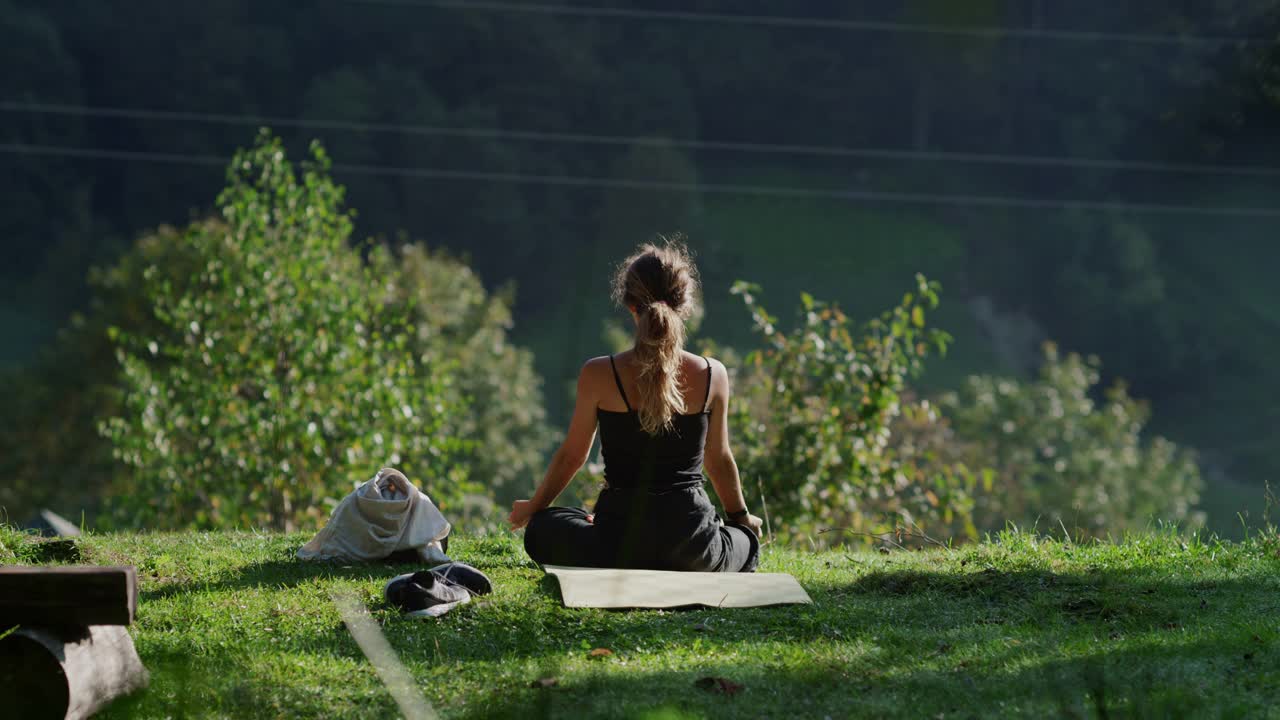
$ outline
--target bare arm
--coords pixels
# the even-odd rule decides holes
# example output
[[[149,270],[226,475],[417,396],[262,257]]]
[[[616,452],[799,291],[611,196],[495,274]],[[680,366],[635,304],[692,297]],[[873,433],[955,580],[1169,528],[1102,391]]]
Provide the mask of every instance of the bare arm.
[[[710,424],[704,457],[704,467],[726,513],[734,514],[748,509],[742,489],[737,465],[729,444],[728,409],[731,393],[727,372],[719,362],[713,362]],[[760,519],[748,513],[745,519],[737,521],[752,528],[759,534]]]
[[[524,527],[533,514],[551,505],[586,462],[596,433],[596,398],[588,375],[593,371],[589,362],[581,369],[578,381],[574,411],[566,436],[552,458],[543,479],[530,500],[516,500],[508,519],[513,530]]]

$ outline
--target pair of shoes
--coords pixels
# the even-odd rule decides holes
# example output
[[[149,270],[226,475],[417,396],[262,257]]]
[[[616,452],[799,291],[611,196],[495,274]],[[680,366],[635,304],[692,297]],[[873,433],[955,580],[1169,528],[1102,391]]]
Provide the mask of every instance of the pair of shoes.
[[[465,563],[453,561],[433,568],[428,572],[434,573],[444,581],[465,587],[473,595],[485,595],[492,592],[492,584],[488,577],[476,568]]]
[[[458,605],[469,602],[473,595],[483,595],[492,591],[492,585],[488,578],[477,569],[464,563],[452,562],[427,570],[398,576],[389,581],[384,590],[384,597],[388,603],[399,608],[407,615],[413,617],[439,617]]]

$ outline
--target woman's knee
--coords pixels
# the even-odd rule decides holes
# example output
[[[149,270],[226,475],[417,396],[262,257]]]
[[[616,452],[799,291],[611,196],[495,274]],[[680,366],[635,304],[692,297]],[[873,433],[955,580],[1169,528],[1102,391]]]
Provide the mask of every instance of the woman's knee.
[[[598,566],[602,558],[601,539],[588,513],[580,508],[551,507],[534,514],[526,528],[524,544],[529,557],[541,565]]]
[[[527,554],[536,562],[543,565],[546,555],[546,550],[548,543],[548,529],[549,521],[553,516],[549,514],[550,507],[539,511],[531,516],[525,528],[524,537],[524,546]]]
[[[584,513],[574,508],[548,507],[534,514],[530,519],[525,529],[524,543],[527,554],[538,564],[565,564],[565,559],[561,557],[568,552],[572,552],[581,541],[582,526],[586,525]]]
[[[723,565],[719,570],[730,572],[755,572],[759,565],[760,543],[759,538],[751,528],[734,523],[728,523],[722,528],[725,540],[724,547]]]

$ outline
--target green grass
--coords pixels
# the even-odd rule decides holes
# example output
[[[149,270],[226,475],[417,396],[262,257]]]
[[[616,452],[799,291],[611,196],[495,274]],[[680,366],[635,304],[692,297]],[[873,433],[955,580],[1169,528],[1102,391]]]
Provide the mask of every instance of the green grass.
[[[485,569],[496,585],[495,593],[436,620],[405,619],[381,603],[381,585],[405,566],[304,564],[292,558],[303,537],[247,533],[93,535],[81,542],[86,562],[136,564],[142,585],[134,638],[153,679],[150,689],[117,703],[104,717],[392,717],[395,705],[343,625],[329,595],[338,588],[353,591],[367,604],[424,695],[444,717],[725,717],[1048,717],[1276,716],[1280,701],[1280,542],[1274,537],[1235,544],[1158,534],[1111,544],[1074,545],[1010,534],[984,544],[948,551],[874,553],[766,548],[763,570],[793,573],[809,592],[814,605],[758,609],[619,612],[563,609],[555,586],[528,560],[513,537],[456,537],[449,547],[455,556]],[[734,696],[715,695],[694,685],[705,676],[725,677],[745,688]],[[529,687],[542,676],[559,680],[550,690]],[[587,656],[597,646],[614,651],[602,660]]]

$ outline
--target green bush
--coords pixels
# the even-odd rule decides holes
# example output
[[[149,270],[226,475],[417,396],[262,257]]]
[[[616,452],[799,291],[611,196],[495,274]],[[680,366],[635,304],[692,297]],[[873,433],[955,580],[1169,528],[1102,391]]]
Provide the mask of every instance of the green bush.
[[[1193,454],[1161,437],[1142,438],[1151,413],[1146,405],[1130,397],[1124,384],[1117,383],[1096,399],[1099,361],[1070,354],[1062,358],[1052,344],[1045,346],[1044,364],[1036,381],[987,376],[972,376],[961,391],[944,397],[941,402],[964,446],[961,453],[979,457],[995,469],[995,485],[977,498],[976,518],[983,529],[999,529],[1009,520],[1023,527],[1064,528],[1074,534],[1107,535],[1143,527],[1154,519],[1197,526],[1204,520],[1194,508],[1203,484]]]
[[[397,285],[370,268],[350,245],[351,214],[342,207],[343,190],[327,176],[328,159],[316,144],[300,177],[286,160],[280,142],[264,133],[252,149],[237,154],[228,171],[228,186],[219,197],[220,220],[193,223],[180,237],[194,273],[180,276],[175,265],[147,267],[142,290],[159,326],[159,332],[116,332],[124,391],[120,414],[101,425],[117,456],[131,468],[113,481],[108,509],[115,524],[150,527],[313,524],[328,514],[328,504],[384,464],[396,465],[425,486],[443,507],[480,488],[466,478],[463,441],[442,432],[450,415],[466,411],[450,388],[457,371],[444,357],[414,353],[415,328],[402,303],[393,302]]]
[[[926,326],[926,314],[938,304],[938,286],[917,275],[916,291],[905,296],[901,304],[866,324],[859,333],[841,309],[803,295],[798,327],[786,333],[757,301],[758,287],[741,282],[732,291],[742,297],[766,346],[745,356],[742,366],[731,368],[735,393],[730,419],[734,448],[749,496],[759,493],[767,505],[773,533],[784,538],[807,538],[815,542],[835,542],[858,533],[882,533],[905,527],[946,536],[956,529],[972,534],[969,518],[976,475],[962,464],[942,462],[932,446],[895,439],[895,429],[919,435],[919,427],[941,423],[936,407],[910,398],[907,379],[921,371],[924,360],[932,350],[945,351],[949,336]],[[821,533],[838,527],[846,532]]]

